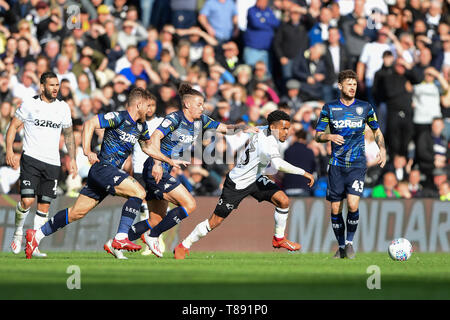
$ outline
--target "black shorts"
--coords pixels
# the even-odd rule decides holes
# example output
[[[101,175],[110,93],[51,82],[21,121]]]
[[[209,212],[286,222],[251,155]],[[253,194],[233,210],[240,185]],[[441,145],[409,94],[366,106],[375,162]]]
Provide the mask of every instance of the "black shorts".
[[[236,185],[227,174],[224,184],[221,196],[215,209],[214,213],[220,217],[225,218],[235,209],[237,209],[241,201],[246,197],[250,195],[260,202],[265,201],[271,201],[273,195],[282,189],[266,176],[261,176],[253,183],[244,189],[236,190]]]
[[[339,202],[348,196],[346,194],[352,194],[361,197],[363,193],[364,184],[366,171],[366,168],[350,167],[350,168],[332,165],[329,165],[328,172],[328,182],[326,200],[333,202]]]
[[[82,189],[79,193],[101,202],[108,194],[114,195],[116,194],[115,187],[117,186],[125,179],[129,176],[125,171],[110,164],[97,162],[90,168],[88,176],[87,183]]]
[[[39,202],[50,203],[52,199],[55,199],[57,195],[57,190],[58,180],[60,173],[60,166],[52,165],[26,155],[23,152],[20,162],[20,192],[22,198],[33,198],[38,195],[39,199]]]

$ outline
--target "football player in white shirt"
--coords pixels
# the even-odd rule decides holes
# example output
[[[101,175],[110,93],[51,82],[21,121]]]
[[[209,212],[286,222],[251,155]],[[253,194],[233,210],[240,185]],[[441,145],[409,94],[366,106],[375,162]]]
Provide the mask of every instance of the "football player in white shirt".
[[[41,94],[32,98],[26,97],[16,112],[9,126],[6,137],[6,162],[10,166],[15,168],[17,160],[14,156],[13,145],[14,139],[19,129],[23,124],[24,132],[23,152],[20,162],[20,179],[21,199],[17,204],[15,218],[15,230],[11,244],[12,251],[16,254],[20,253],[23,237],[23,227],[25,219],[28,214],[36,196],[38,197],[37,211],[34,220],[34,230],[38,229],[47,222],[49,209],[52,199],[56,198],[57,187],[61,164],[59,150],[59,144],[61,132],[63,133],[65,142],[70,158],[70,165],[69,172],[75,178],[77,174],[76,151],[70,108],[67,103],[56,99],[59,89],[59,80],[54,72],[44,72],[40,79],[40,88]],[[33,252],[33,257],[46,257],[38,249]]]
[[[309,180],[308,186],[313,187],[314,179],[312,175],[302,169],[292,165],[282,159],[279,150],[278,141],[283,142],[287,139],[290,126],[290,116],[283,111],[277,110],[269,114],[267,119],[269,125],[251,137],[245,151],[234,168],[227,174],[222,193],[214,212],[210,218],[198,224],[192,232],[174,249],[175,259],[184,259],[192,244],[196,242],[220,225],[225,218],[233,211],[246,196],[250,195],[259,201],[269,201],[276,206],[274,217],[275,222],[274,233],[272,244],[274,248],[285,248],[290,251],[297,251],[301,248],[300,244],[287,240],[285,236],[285,231],[289,208],[289,198],[276,184],[265,175],[268,169],[272,168],[286,173],[302,175]]]

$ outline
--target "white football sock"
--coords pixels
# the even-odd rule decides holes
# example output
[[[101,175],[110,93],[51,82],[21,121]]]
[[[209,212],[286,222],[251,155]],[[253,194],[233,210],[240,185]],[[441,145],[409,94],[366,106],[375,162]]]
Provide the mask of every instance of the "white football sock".
[[[141,221],[145,220],[149,218],[149,212],[147,203],[142,203],[141,208],[140,221]]]
[[[115,237],[116,240],[123,240],[127,238],[128,238],[128,234],[126,233],[117,233]]]
[[[41,228],[39,228],[36,230],[35,237],[35,238],[39,245],[40,242],[45,236],[42,231]]]
[[[22,235],[23,233],[23,228],[25,220],[30,210],[30,208],[26,209],[23,209],[19,201],[16,206],[15,217],[15,235]]]
[[[48,213],[47,213],[37,210],[34,219],[34,230],[38,230],[39,229],[48,221]]]
[[[192,245],[194,243],[201,239],[203,237],[207,235],[207,233],[211,231],[211,230],[208,219],[206,219],[206,220],[198,224],[191,233],[187,236],[185,240],[182,241],[182,244],[184,247],[189,249]]]
[[[284,238],[287,219],[288,217],[289,208],[278,208],[278,206],[275,210],[274,217],[275,224],[274,229],[274,234],[276,238]]]

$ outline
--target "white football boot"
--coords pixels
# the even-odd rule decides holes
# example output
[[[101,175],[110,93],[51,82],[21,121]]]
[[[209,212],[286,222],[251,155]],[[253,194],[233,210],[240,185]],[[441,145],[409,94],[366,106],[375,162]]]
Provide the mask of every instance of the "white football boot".
[[[104,248],[104,250],[109,253],[113,255],[115,258],[119,259],[123,259],[125,260],[129,258],[125,257],[122,251],[123,250],[116,249],[113,247],[112,246],[112,239],[110,239],[105,243]]]
[[[10,245],[11,249],[14,254],[19,254],[21,250],[21,247],[23,239],[23,234],[16,234],[16,232],[13,236],[13,237],[12,241]]]
[[[33,252],[32,255],[33,257],[38,258],[46,258],[47,256],[47,254],[45,253],[41,253],[39,249],[40,248],[36,248]]]
[[[152,252],[154,254],[158,257],[163,257],[163,254],[160,248],[159,242],[159,238],[155,237],[151,237],[146,233],[144,233],[144,236],[145,242]]]

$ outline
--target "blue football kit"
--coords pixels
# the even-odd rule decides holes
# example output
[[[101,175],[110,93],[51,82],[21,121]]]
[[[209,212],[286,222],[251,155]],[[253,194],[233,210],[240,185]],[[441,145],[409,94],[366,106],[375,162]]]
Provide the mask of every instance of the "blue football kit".
[[[190,151],[194,142],[206,130],[211,129],[216,130],[220,123],[212,119],[206,115],[201,115],[201,119],[191,122],[185,118],[183,111],[177,111],[166,116],[157,129],[162,132],[164,136],[161,140],[160,151],[166,156],[173,159],[181,159],[183,154]],[[163,198],[163,193],[169,192],[175,188],[180,184],[179,179],[172,176],[170,174],[172,168],[168,163],[162,162],[163,175],[158,184],[152,176],[152,169],[155,162],[150,156],[144,163],[143,176],[146,184],[147,200]]]
[[[347,106],[342,103],[340,99],[331,102],[324,105],[317,123],[316,130],[323,132],[329,126],[330,133],[341,135],[345,141],[341,146],[331,141],[332,153],[329,163],[328,175],[327,200],[333,201],[341,201],[347,194],[362,195],[366,170],[365,143],[364,136],[366,123],[373,130],[379,129],[379,126],[375,112],[372,106],[367,102],[355,99],[351,105]]]

